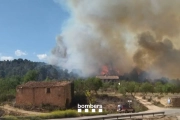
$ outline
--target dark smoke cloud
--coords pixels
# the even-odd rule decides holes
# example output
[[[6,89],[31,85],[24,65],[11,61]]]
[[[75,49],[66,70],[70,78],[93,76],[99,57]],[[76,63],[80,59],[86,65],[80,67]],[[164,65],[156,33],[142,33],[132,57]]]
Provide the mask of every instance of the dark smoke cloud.
[[[156,39],[157,38],[153,36],[148,32],[146,32],[139,35],[139,39],[138,44],[139,42],[139,48],[135,54],[134,57],[134,61],[137,65],[138,66],[142,68],[142,69],[149,70],[153,71],[154,70],[159,72],[159,76],[161,75],[170,77],[174,78],[178,78],[180,76],[179,74],[180,68],[178,67],[176,67],[180,65],[180,50],[174,48],[173,44],[169,39],[165,39],[161,41],[157,41]]]
[[[84,75],[93,75],[98,73],[98,71],[103,65],[110,64],[120,70],[121,75],[136,66],[151,71],[156,71],[156,73],[164,74],[171,77],[180,77],[178,74],[179,69],[175,66],[179,66],[179,48],[178,41],[180,29],[179,24],[180,26],[180,0],[169,1],[171,0],[70,0],[63,3],[66,4],[71,16],[60,35],[62,37],[60,41],[57,41],[57,45],[54,49],[50,61],[53,64],[65,65],[63,67],[70,69],[77,68],[82,69]],[[62,58],[66,58],[66,61],[61,61]],[[62,6],[62,2],[60,1]]]

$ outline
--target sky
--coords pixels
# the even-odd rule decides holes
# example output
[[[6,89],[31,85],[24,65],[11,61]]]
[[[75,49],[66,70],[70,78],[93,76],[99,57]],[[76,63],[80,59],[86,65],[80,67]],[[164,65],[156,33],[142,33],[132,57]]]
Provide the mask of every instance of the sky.
[[[51,52],[52,48],[56,45],[56,36],[61,33],[63,25],[64,25],[66,21],[69,17],[69,13],[65,10],[63,6],[52,0],[0,0],[0,59],[1,61],[6,60],[11,60],[20,58],[25,59],[27,59],[33,61],[41,61],[45,62],[47,57]]]

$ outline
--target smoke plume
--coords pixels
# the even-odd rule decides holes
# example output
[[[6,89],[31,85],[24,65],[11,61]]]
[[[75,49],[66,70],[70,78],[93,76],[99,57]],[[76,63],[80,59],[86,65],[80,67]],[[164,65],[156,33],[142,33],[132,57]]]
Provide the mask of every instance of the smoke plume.
[[[176,66],[180,65],[180,50],[175,49],[171,40],[167,39],[157,41],[155,37],[150,34],[149,32],[146,32],[139,35],[139,40],[138,42],[140,47],[136,52],[134,56],[134,62],[141,68],[146,69],[144,70],[158,71],[159,73],[159,74],[173,78],[177,78],[180,76],[179,74],[180,68]]]
[[[111,65],[120,71],[120,75],[130,71],[134,67],[138,67],[145,70],[157,73],[162,76],[175,77],[180,77],[178,65],[180,65],[180,46],[178,41],[180,29],[180,0],[169,1],[171,0],[70,0],[64,2],[71,16],[64,27],[62,32],[57,39],[57,45],[52,51],[52,56],[50,60],[51,64],[57,64],[70,70],[74,68],[81,69],[84,75],[94,75],[98,73],[100,68],[104,65]]]

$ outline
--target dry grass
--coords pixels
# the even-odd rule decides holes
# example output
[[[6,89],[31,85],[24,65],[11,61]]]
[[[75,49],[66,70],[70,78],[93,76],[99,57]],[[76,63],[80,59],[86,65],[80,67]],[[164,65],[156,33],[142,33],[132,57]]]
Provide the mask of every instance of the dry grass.
[[[136,95],[143,97],[141,98],[145,99],[150,102],[157,106],[162,107],[167,107],[168,106],[167,101],[168,97],[171,97],[169,98],[173,97],[177,96],[175,97],[180,97],[180,94],[174,93],[176,94],[169,94],[171,93],[167,94],[153,93],[154,94],[150,93],[149,93],[146,95],[141,94],[143,93],[139,93]]]

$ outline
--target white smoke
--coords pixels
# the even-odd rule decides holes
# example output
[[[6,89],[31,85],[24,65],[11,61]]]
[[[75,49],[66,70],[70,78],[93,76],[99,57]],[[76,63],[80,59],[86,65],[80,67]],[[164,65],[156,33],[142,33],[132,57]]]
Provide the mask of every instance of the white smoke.
[[[153,48],[145,48],[140,43],[144,40],[139,40],[140,38],[136,36],[142,33],[151,32],[155,44],[165,40],[163,39],[169,37],[170,44],[172,42],[172,49],[176,49],[175,52],[171,52],[171,54],[177,54],[180,46],[178,45],[179,41],[178,41],[180,29],[180,12],[179,14],[180,6],[180,1],[178,0],[171,1],[167,0],[99,0],[67,0],[69,1],[64,1],[71,16],[64,28],[62,32],[57,39],[57,45],[52,51],[52,56],[51,63],[60,65],[65,68],[70,69],[76,68],[82,70],[84,75],[90,75],[97,74],[102,66],[106,64],[110,64],[114,67],[118,68],[122,74],[125,72],[127,72],[135,66],[145,69],[151,70],[155,68],[155,69],[161,73],[165,73],[170,76],[174,75],[169,70],[162,68],[159,62],[159,54],[156,54],[156,60],[147,58],[142,56],[143,55],[153,58],[154,54],[151,54],[149,49],[155,49]],[[173,65],[175,64],[179,65],[178,58],[170,62],[174,62]],[[142,61],[146,61],[147,60],[149,64],[145,68]],[[167,58],[169,54],[165,53],[162,54]],[[168,61],[163,61],[163,64],[169,64]],[[140,54],[144,51],[142,50],[146,50],[146,54]],[[180,77],[176,73],[174,77]],[[161,51],[160,48],[156,50]],[[141,59],[137,58],[138,55]],[[148,47],[149,45],[145,46]]]

